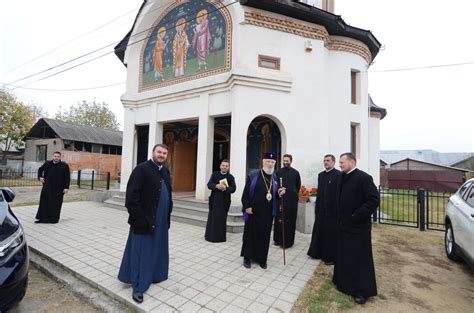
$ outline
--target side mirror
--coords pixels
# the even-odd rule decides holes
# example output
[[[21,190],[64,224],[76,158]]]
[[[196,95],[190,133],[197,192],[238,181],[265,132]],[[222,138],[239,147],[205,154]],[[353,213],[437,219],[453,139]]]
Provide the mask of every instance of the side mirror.
[[[7,202],[12,202],[15,197],[15,193],[11,188],[7,187],[2,187],[1,189],[0,187],[1,193],[2,191],[3,196]]]

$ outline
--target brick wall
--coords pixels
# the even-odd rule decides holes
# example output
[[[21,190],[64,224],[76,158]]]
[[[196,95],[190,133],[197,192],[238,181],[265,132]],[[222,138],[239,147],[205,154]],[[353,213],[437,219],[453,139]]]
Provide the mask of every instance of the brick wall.
[[[80,169],[94,169],[97,174],[105,174],[110,171],[112,179],[117,177],[121,167],[121,155],[112,155],[95,153],[85,152],[81,152],[65,151],[61,151],[62,155],[62,160],[69,164],[70,169],[71,173]]]

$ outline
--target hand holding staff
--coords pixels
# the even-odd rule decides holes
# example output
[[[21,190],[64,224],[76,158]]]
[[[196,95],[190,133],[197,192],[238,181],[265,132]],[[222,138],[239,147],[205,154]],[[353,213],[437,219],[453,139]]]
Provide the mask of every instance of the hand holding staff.
[[[283,197],[284,193],[285,195],[286,188],[283,187],[282,183],[282,179],[280,176],[280,186],[279,191],[278,191],[281,198],[280,201],[280,207],[281,219],[280,219],[282,234],[282,241],[283,255],[284,265],[286,265],[285,248],[285,243],[284,220],[284,214]]]

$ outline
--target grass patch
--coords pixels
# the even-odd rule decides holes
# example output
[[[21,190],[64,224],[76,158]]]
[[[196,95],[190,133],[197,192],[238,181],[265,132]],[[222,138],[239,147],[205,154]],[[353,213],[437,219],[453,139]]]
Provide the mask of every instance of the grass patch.
[[[322,283],[318,290],[316,295],[310,300],[309,307],[309,311],[314,313],[319,312],[329,312],[328,310],[331,308],[338,310],[347,310],[355,306],[353,299],[349,296],[342,293],[336,290],[331,277],[329,277]]]

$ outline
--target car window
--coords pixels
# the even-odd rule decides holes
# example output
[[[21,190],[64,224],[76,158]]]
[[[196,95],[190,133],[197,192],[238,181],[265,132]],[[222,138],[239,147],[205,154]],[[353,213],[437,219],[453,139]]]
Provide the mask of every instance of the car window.
[[[466,194],[467,195],[465,201],[472,207],[474,207],[474,188],[471,187],[468,193],[467,191]]]
[[[471,182],[468,182],[466,183],[460,188],[458,192],[459,196],[465,200],[464,196],[467,189],[471,186]]]

